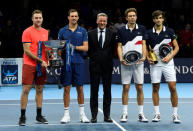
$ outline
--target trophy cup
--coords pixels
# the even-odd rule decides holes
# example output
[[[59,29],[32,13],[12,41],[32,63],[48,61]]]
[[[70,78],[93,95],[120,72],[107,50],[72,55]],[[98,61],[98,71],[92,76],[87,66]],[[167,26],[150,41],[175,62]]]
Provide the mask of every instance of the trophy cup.
[[[149,56],[152,60],[154,63],[155,64],[159,63],[158,62],[158,59],[155,53],[152,49],[150,45],[149,46]]]
[[[44,42],[45,46],[51,48],[53,53],[49,55],[53,55],[53,59],[49,60],[49,64],[48,68],[51,72],[52,74],[55,78],[58,84],[59,89],[63,88],[62,87],[62,86],[59,79],[58,78],[55,72],[55,69],[57,69],[64,65],[62,58],[58,55],[58,49],[60,49],[64,48],[66,44],[66,40],[49,40],[51,41],[46,41]]]

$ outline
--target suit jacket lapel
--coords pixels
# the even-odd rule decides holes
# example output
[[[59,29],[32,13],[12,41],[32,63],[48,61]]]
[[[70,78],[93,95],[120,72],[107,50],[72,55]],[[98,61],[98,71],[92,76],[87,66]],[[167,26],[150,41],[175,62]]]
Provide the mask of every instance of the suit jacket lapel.
[[[96,41],[97,46],[96,44],[96,46],[100,47],[98,39],[98,32],[96,28],[94,32],[93,31],[94,41]]]

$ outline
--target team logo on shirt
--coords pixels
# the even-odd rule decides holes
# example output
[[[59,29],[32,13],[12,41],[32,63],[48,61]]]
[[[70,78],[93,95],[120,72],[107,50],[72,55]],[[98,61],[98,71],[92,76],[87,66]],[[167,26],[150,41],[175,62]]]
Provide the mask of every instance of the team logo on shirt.
[[[78,34],[82,34],[82,32],[77,32]]]
[[[140,32],[136,33],[139,35],[142,33]]]

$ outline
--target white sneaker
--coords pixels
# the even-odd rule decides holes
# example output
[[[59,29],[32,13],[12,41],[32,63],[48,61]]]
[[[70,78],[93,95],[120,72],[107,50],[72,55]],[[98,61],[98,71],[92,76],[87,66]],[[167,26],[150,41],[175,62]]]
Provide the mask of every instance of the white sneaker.
[[[63,118],[61,120],[61,124],[64,124],[70,122],[70,116],[66,114],[64,114]]]
[[[128,117],[127,114],[122,114],[120,121],[121,122],[127,122]]]
[[[176,123],[181,123],[181,122],[178,115],[173,115],[173,122]]]
[[[153,117],[152,122],[158,122],[162,119],[160,119],[160,114],[155,114],[154,119]]]
[[[140,119],[137,119],[141,122],[148,122],[148,120],[145,116],[144,114],[139,114],[138,117]]]
[[[85,114],[81,114],[80,117],[80,122],[83,123],[89,123],[89,121]]]

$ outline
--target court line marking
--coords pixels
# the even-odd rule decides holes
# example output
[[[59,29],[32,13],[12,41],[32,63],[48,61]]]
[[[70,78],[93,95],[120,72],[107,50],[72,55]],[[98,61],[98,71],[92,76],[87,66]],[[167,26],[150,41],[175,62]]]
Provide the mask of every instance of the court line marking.
[[[111,118],[114,124],[123,131],[128,131],[124,128],[113,119]],[[99,111],[103,114],[103,113],[102,109],[98,108]]]
[[[4,103],[6,104],[0,104],[0,106],[20,106],[20,103],[16,104],[8,104]],[[63,104],[63,102],[61,103],[42,103],[45,105],[53,105],[51,104],[55,105],[59,105]],[[193,102],[178,102],[178,104],[193,104]],[[113,105],[113,103],[116,104],[122,104],[122,102],[111,102]],[[169,104],[172,102],[158,102],[160,103],[165,104]],[[137,104],[137,102],[130,102],[127,104]],[[31,105],[36,105],[35,101],[34,103],[29,104],[31,103],[27,104],[30,106]],[[154,104],[151,102],[143,102],[146,104]],[[77,104],[77,102],[72,102],[69,104]],[[85,102],[85,104],[89,104],[91,102]],[[99,102],[100,104],[104,102]]]

